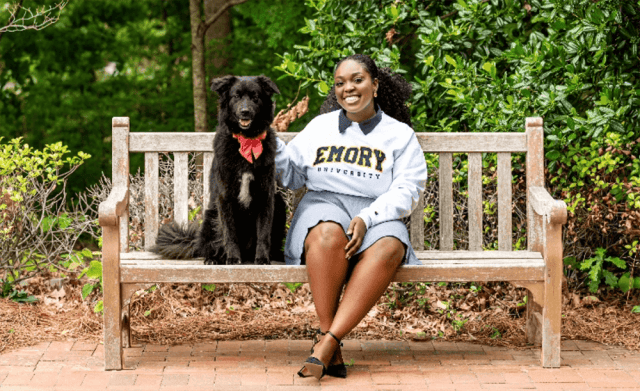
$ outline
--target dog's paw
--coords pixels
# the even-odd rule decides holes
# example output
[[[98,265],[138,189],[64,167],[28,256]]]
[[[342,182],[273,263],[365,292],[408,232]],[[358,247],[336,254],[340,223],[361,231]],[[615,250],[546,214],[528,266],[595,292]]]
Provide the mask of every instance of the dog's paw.
[[[240,258],[231,257],[227,257],[226,264],[229,265],[241,265],[242,263]]]
[[[271,264],[269,259],[264,257],[256,257],[255,261],[255,265],[269,265]]]

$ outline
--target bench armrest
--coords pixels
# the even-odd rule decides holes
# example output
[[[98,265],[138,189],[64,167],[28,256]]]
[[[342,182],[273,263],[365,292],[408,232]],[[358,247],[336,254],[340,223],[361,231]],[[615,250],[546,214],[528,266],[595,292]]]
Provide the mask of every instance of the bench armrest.
[[[106,226],[115,226],[117,223],[117,218],[121,216],[128,204],[129,196],[129,190],[125,187],[114,187],[112,190],[107,199],[99,204],[99,225],[103,227]]]
[[[549,193],[545,188],[535,186],[530,188],[528,196],[532,207],[535,213],[546,218],[547,221],[554,224],[565,224],[567,220],[567,207],[564,201],[553,199]]]

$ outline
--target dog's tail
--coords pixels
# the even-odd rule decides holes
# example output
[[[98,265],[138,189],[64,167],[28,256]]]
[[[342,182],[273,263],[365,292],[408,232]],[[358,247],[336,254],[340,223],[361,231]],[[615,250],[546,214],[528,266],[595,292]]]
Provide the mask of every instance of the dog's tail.
[[[192,259],[201,256],[197,242],[198,238],[199,224],[195,222],[191,222],[186,227],[173,222],[160,226],[158,233],[156,244],[149,250],[168,259]]]

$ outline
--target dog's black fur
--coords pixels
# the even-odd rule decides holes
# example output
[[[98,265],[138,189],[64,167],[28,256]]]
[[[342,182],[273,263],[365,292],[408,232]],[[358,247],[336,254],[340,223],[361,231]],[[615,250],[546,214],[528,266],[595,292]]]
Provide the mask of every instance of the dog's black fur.
[[[270,126],[274,117],[274,105],[270,97],[279,92],[275,83],[265,76],[247,77],[226,76],[213,80],[211,89],[219,94],[218,125],[214,139],[214,157],[211,171],[209,208],[205,211],[203,223],[199,228],[196,222],[186,227],[179,227],[175,222],[160,227],[156,244],[151,251],[173,259],[205,257],[205,264],[236,264],[245,263],[268,264],[272,261],[283,262],[281,246],[284,238],[286,218],[286,205],[282,196],[276,189],[275,158],[277,145],[275,131]],[[266,137],[262,142],[263,152],[251,163],[239,153],[240,144],[233,134],[239,134],[248,138],[255,138],[266,130]]]

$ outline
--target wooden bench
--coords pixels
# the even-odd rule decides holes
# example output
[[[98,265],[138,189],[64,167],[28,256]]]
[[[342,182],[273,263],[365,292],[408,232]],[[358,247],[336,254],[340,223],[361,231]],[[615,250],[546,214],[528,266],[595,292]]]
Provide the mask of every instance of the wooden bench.
[[[566,221],[567,212],[565,203],[553,199],[544,187],[543,122],[541,118],[527,118],[524,133],[416,133],[424,152],[439,154],[440,251],[424,251],[423,197],[411,217],[410,230],[412,244],[423,266],[402,266],[398,271],[394,282],[438,282],[505,281],[528,289],[527,320],[527,337],[529,342],[541,344],[541,363],[543,367],[560,367],[562,260],[562,226]],[[133,293],[156,283],[251,283],[308,282],[305,266],[204,266],[201,260],[180,261],[166,260],[148,252],[128,252],[129,153],[145,153],[145,250],[154,244],[158,230],[158,174],[159,152],[172,152],[174,156],[174,220],[182,224],[188,220],[188,152],[202,152],[204,156],[204,201],[209,199],[208,182],[214,133],[130,133],[129,117],[114,117],[112,123],[112,146],[113,187],[108,199],[99,206],[99,223],[103,230],[103,254],[105,370],[122,370],[123,347],[130,347],[129,302]],[[482,246],[482,152],[498,153],[498,251],[483,251]],[[469,251],[453,251],[452,153],[468,153],[468,171]],[[511,153],[526,153],[527,207],[527,251],[512,251],[512,194]],[[296,133],[282,133],[278,135],[286,142],[295,137]]]

